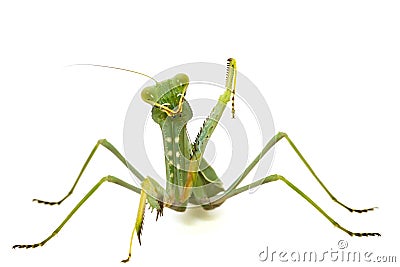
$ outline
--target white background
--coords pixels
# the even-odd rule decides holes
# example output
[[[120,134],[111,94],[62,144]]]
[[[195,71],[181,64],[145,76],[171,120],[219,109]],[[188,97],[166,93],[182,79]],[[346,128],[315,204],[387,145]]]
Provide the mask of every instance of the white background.
[[[337,242],[342,239],[349,241],[349,251],[373,251],[377,255],[396,255],[399,236],[398,224],[399,138],[400,133],[398,118],[399,110],[400,68],[399,5],[397,1],[282,1],[259,3],[224,1],[203,1],[193,4],[186,1],[147,1],[141,4],[128,1],[15,1],[0,5],[1,42],[0,47],[1,180],[0,197],[2,217],[0,225],[0,266],[121,266],[119,261],[127,256],[128,245],[139,199],[137,195],[112,184],[104,185],[77,213],[57,236],[43,247],[31,250],[10,250],[13,244],[39,242],[50,234],[67,213],[101,177],[110,174],[131,179],[123,166],[107,151],[101,148],[95,156],[74,195],[60,207],[41,206],[31,202],[32,198],[57,200],[67,193],[84,161],[98,138],[106,138],[122,150],[122,136],[125,113],[132,97],[145,79],[128,73],[93,68],[65,67],[70,64],[83,63],[103,64],[131,68],[152,75],[177,64],[200,61],[225,64],[226,57],[236,57],[240,71],[249,77],[262,91],[272,111],[277,129],[288,133],[332,192],[348,205],[360,208],[379,206],[379,210],[366,214],[351,214],[333,203],[313,179],[285,142],[277,146],[272,173],[281,173],[306,192],[343,226],[355,231],[380,231],[382,238],[351,238],[333,226],[306,202],[282,183],[269,184],[253,194],[243,194],[231,200],[217,210],[208,213],[191,211],[182,215],[166,209],[164,216],[155,224],[155,214],[146,215],[141,248],[135,239],[130,266],[189,266],[233,265],[264,266],[270,263],[258,261],[258,254],[268,246],[270,250],[305,251],[313,250],[320,253],[337,249]]]

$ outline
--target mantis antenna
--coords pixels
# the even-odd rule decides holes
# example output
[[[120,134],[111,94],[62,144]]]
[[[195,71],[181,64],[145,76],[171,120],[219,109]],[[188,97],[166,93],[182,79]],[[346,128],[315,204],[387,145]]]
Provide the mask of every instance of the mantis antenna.
[[[119,70],[125,71],[133,73],[140,75],[141,75],[148,78],[152,80],[156,83],[158,83],[158,81],[154,78],[146,74],[136,71],[123,68],[111,66],[104,65],[92,64],[73,64],[68,66],[90,66],[106,68],[114,69]]]

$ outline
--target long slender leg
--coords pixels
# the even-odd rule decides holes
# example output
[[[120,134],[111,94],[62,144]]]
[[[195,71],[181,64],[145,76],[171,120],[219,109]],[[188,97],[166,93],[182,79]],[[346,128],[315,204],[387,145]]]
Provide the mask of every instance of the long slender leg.
[[[100,145],[101,145],[106,148],[114,154],[132,173],[142,181],[145,179],[143,175],[127,161],[115,147],[105,139],[99,139],[89,155],[82,168],[79,174],[72,187],[66,196],[59,201],[53,202],[45,201],[37,199],[33,199],[34,202],[36,202],[49,205],[55,205],[55,204],[59,205],[72,194],[74,190],[82,175],[90,161]]]
[[[147,196],[146,191],[142,190],[141,189],[141,193],[139,205],[137,213],[136,221],[131,235],[130,242],[128,257],[128,258],[121,261],[121,262],[125,263],[129,261],[131,257],[132,244],[134,236],[135,231],[136,232],[138,237],[139,243],[141,244],[140,238],[143,227],[144,216]]]
[[[81,200],[67,216],[62,222],[46,239],[39,243],[28,245],[14,245],[13,248],[34,248],[39,246],[43,246],[46,243],[57,234],[73,215],[86,201],[105,181],[117,184],[123,187],[133,191],[137,193],[141,193],[141,189],[129,184],[122,180],[116,177],[112,176],[107,176],[100,179],[100,180]]]
[[[143,228],[144,216],[145,212],[146,202],[147,201],[152,209],[157,209],[157,214],[156,221],[158,217],[163,215],[163,209],[164,205],[163,201],[162,201],[165,195],[165,191],[153,178],[147,177],[142,183],[141,195],[135,224],[131,234],[128,258],[121,261],[125,263],[129,261],[131,257],[132,244],[135,232],[137,233],[138,241],[141,246],[141,236]]]
[[[282,181],[297,193],[315,208],[328,220],[336,227],[337,227],[351,236],[380,236],[380,233],[360,233],[352,232],[343,227],[338,223],[331,217],[320,207],[309,197],[297,187],[289,181],[284,177],[280,175],[275,174],[264,178],[245,186],[241,187],[230,192],[226,197],[229,198],[248,190],[253,187],[255,187],[267,183],[280,180]]]
[[[376,207],[364,209],[354,209],[349,207],[338,200],[336,198],[327,188],[318,177],[309,164],[305,159],[301,153],[292,141],[287,134],[283,134],[285,138],[296,153],[307,168],[313,176],[318,182],[325,191],[331,198],[332,200],[348,210],[348,211],[361,213],[374,210]]]
[[[282,139],[285,138],[301,160],[313,176],[325,191],[329,195],[333,201],[337,203],[351,212],[356,212],[360,213],[374,210],[376,207],[372,208],[362,209],[354,209],[349,207],[338,200],[334,196],[327,188],[322,182],[305,159],[301,153],[286,133],[280,132],[274,136],[266,145],[253,161],[249,165],[233,184],[225,191],[219,199],[214,202],[216,203],[210,203],[217,206],[222,204],[228,197],[237,187],[254,167],[265,154],[278,142]]]

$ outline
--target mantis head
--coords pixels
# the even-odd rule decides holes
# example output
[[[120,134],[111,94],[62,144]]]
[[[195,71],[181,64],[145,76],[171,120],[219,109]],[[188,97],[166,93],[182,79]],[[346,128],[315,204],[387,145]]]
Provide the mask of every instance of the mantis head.
[[[141,95],[142,99],[147,103],[153,106],[153,118],[158,124],[160,120],[164,120],[168,117],[176,118],[177,117],[184,117],[189,114],[184,114],[186,109],[184,103],[185,103],[184,99],[187,89],[189,82],[189,78],[186,74],[180,73],[172,78],[158,82],[152,86],[146,87],[142,90]]]

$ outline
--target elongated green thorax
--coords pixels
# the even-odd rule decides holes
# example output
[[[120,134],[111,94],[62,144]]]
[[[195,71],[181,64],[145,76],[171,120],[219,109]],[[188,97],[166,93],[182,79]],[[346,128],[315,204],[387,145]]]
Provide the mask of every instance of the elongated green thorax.
[[[144,88],[142,92],[142,97],[144,101],[152,105],[152,119],[160,126],[163,138],[166,172],[166,179],[167,183],[166,187],[167,197],[171,205],[182,206],[183,203],[179,203],[179,198],[182,193],[182,189],[185,184],[189,162],[189,158],[192,147],[187,134],[186,125],[192,117],[192,111],[189,105],[184,99],[189,81],[188,75],[183,74],[178,74],[171,79],[160,82],[153,86]]]

